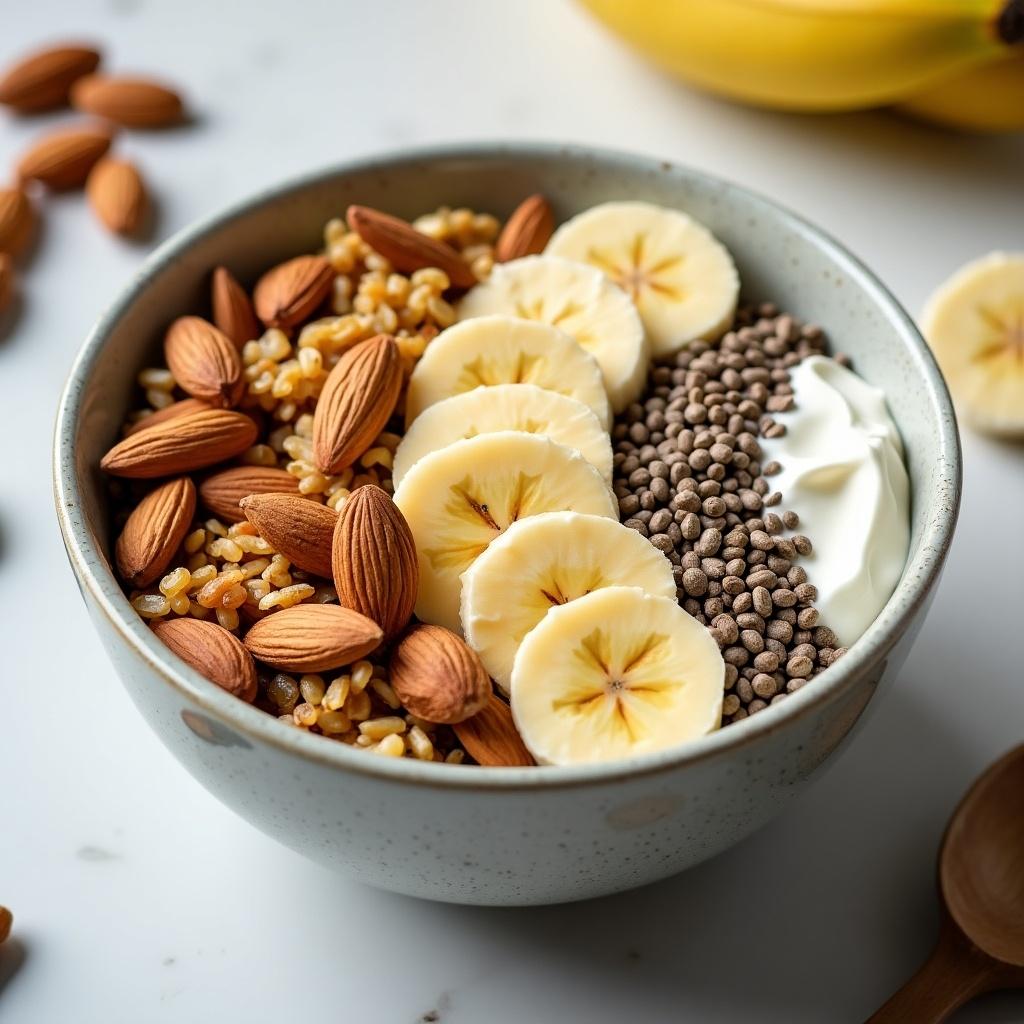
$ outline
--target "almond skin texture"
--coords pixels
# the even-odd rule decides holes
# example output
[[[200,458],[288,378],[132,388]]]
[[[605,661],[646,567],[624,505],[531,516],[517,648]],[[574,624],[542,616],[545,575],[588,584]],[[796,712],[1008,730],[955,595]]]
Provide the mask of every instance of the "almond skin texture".
[[[114,446],[101,460],[101,468],[112,475],[137,479],[155,478],[190,472],[221,462],[240,454],[255,443],[258,432],[256,422],[244,414],[218,409],[209,409],[177,416],[133,433]]]
[[[31,146],[23,155],[16,165],[17,176],[22,180],[37,180],[55,190],[71,189],[83,184],[92,168],[106,153],[112,143],[112,134],[106,129],[99,127],[60,130],[48,134]]]
[[[460,743],[478,764],[486,766],[533,766],[535,762],[516,729],[510,708],[499,696],[492,694],[484,708],[475,715],[453,726],[454,731]]]
[[[195,512],[196,494],[194,485],[188,477],[180,477],[155,487],[132,511],[116,543],[115,558],[119,574],[126,582],[139,589],[146,587],[163,574],[187,533]]]
[[[164,352],[167,365],[179,386],[193,397],[224,407],[234,406],[240,399],[244,390],[243,367],[237,348],[226,335],[204,319],[194,316],[184,316],[174,321],[165,335]]]
[[[308,318],[326,298],[331,289],[335,274],[330,264],[321,256],[300,256],[274,267],[260,278],[254,290],[253,301],[257,316],[268,327],[289,328]]]
[[[128,161],[104,156],[90,171],[86,184],[86,195],[97,218],[113,234],[130,235],[136,233],[144,221],[148,205],[148,196],[142,177],[135,165]]]
[[[408,631],[394,648],[389,665],[390,682],[403,706],[414,715],[430,722],[448,724],[461,722],[482,711],[492,694],[491,680],[478,656],[462,639],[443,627],[418,623]]]
[[[296,494],[272,493],[252,493],[239,502],[244,515],[268,543],[297,567],[326,579],[332,579],[332,543],[338,515],[333,509]]]
[[[223,470],[207,477],[199,484],[199,494],[202,504],[220,519],[232,523],[242,522],[246,517],[239,503],[246,496],[268,493],[298,494],[298,482],[296,478],[282,469],[258,466],[240,466]]]
[[[149,427],[162,423],[170,419],[190,413],[207,410],[214,408],[210,403],[194,398],[188,398],[176,402],[152,413],[127,427],[125,436],[129,436]]]
[[[360,343],[344,352],[325,382],[314,412],[313,443],[315,461],[322,471],[329,474],[339,473],[362,455],[389,421],[398,399],[403,377],[399,350],[393,337],[381,334]]]
[[[386,638],[392,638],[407,625],[412,615],[419,584],[418,562],[413,537],[403,514],[383,489],[368,484],[358,488],[346,499],[335,528],[332,549],[333,577],[341,605],[356,610],[379,624]]]
[[[23,190],[13,188],[0,188],[0,251],[8,253],[13,256],[18,256],[26,247],[32,236],[36,218],[31,202]]]
[[[252,657],[242,644],[232,633],[215,623],[188,617],[182,617],[154,623],[151,628],[157,637],[174,653],[202,675],[233,695],[249,703],[255,699],[258,687],[256,669]]]
[[[551,209],[545,198],[539,194],[534,194],[523,201],[509,217],[495,244],[494,257],[496,262],[505,262],[530,255],[542,253],[554,230],[554,221]]]
[[[247,341],[257,339],[262,333],[248,294],[227,268],[220,266],[214,272],[211,285],[211,301],[214,324],[240,349]]]
[[[5,252],[0,252],[0,314],[11,304],[14,296],[15,281],[13,261],[10,255]]]
[[[36,112],[66,105],[72,82],[94,71],[100,60],[100,52],[90,47],[75,45],[63,45],[38,51],[8,67],[0,78],[0,102],[20,112]]]
[[[181,122],[183,115],[183,104],[179,95],[168,87],[148,79],[91,74],[77,80],[71,90],[71,104],[80,111],[102,117],[128,127],[141,128],[157,128]]]
[[[372,621],[349,609],[331,605],[300,604],[268,615],[254,624],[245,635],[244,644],[253,657],[283,671],[320,672],[338,668],[358,660],[376,649],[383,639],[382,631]]]
[[[461,289],[472,288],[477,281],[470,268],[455,249],[446,243],[432,238],[418,231],[408,222],[365,206],[352,205],[348,209],[346,216],[348,225],[373,249],[388,260],[396,269],[406,274],[425,267],[436,267],[444,271],[453,287]]]

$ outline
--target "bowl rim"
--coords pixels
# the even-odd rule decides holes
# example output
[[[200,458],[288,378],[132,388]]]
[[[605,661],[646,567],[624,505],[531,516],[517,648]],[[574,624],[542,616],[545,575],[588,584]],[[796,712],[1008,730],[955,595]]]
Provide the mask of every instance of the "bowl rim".
[[[624,781],[703,762],[784,729],[846,687],[869,662],[887,654],[926,601],[941,572],[957,520],[962,478],[960,443],[951,399],[935,360],[910,316],[875,274],[834,237],[780,203],[722,177],[677,162],[588,145],[541,142],[458,143],[409,148],[347,161],[288,178],[181,229],[157,247],[94,325],[75,358],[61,394],[55,425],[53,456],[54,503],[69,559],[85,600],[101,612],[124,643],[188,703],[249,740],[328,767],[381,780],[456,790],[548,790]],[[229,695],[175,656],[158,641],[132,607],[83,521],[71,514],[83,506],[75,466],[74,430],[83,393],[106,339],[126,310],[160,273],[199,240],[260,208],[303,190],[352,173],[387,173],[410,166],[449,161],[506,161],[519,159],[570,160],[648,174],[677,173],[738,195],[820,249],[865,290],[908,349],[935,413],[939,476],[925,500],[945,504],[949,514],[930,518],[909,556],[899,583],[880,613],[840,662],[776,707],[676,747],[616,762],[567,766],[495,767],[449,765],[403,758],[369,757],[366,753],[301,730],[285,728],[275,717]]]

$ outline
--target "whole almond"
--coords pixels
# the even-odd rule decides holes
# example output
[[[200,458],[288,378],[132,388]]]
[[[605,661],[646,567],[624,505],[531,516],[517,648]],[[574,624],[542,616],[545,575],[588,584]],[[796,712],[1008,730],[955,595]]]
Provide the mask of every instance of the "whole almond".
[[[12,303],[15,291],[15,274],[12,256],[5,252],[0,252],[0,312],[2,312]]]
[[[149,427],[154,426],[167,420],[190,413],[215,408],[211,404],[200,399],[188,398],[170,404],[133,423],[126,428],[125,436],[129,436]]]
[[[530,255],[542,253],[554,230],[554,221],[552,211],[544,196],[537,193],[526,198],[509,217],[496,242],[494,252],[495,262],[505,262]]]
[[[344,352],[325,382],[314,412],[313,443],[315,460],[322,471],[329,474],[339,473],[363,454],[387,423],[396,405],[402,385],[403,375],[399,350],[393,336],[381,334],[358,344]]]
[[[215,269],[212,279],[211,290],[211,303],[214,324],[240,349],[247,341],[259,338],[262,332],[254,312],[251,301],[247,293],[227,268],[220,266]]]
[[[429,722],[451,724],[463,721],[483,710],[492,693],[491,680],[478,655],[458,636],[441,626],[417,623],[406,633],[394,648],[389,664],[389,678],[394,691],[407,711]]]
[[[147,191],[140,173],[134,164],[126,160],[104,156],[91,170],[86,182],[86,194],[96,216],[107,229],[116,234],[130,235],[138,231],[144,220],[148,206]]]
[[[119,574],[128,584],[140,589],[148,586],[164,572],[187,533],[195,511],[196,491],[189,477],[180,477],[162,484],[147,494],[131,513],[115,545],[115,558]]]
[[[166,333],[164,344],[165,360],[177,384],[191,396],[224,407],[234,406],[241,399],[245,386],[242,363],[237,348],[229,338],[212,324],[198,316],[183,316],[174,321]]]
[[[327,604],[301,604],[270,614],[255,623],[244,636],[244,644],[253,657],[283,671],[306,672],[321,672],[347,665],[367,655],[380,645],[383,635],[378,626],[369,619],[349,609]]]
[[[453,729],[460,743],[478,764],[486,766],[532,766],[536,762],[523,742],[515,726],[510,707],[499,697],[493,693],[484,708],[472,717],[453,725]]]
[[[76,45],[63,45],[48,48],[33,53],[12,65],[0,77],[0,103],[22,112],[36,112],[64,105],[67,101],[72,82],[96,69],[100,60],[100,53],[91,47]]]
[[[374,485],[364,485],[353,491],[342,507],[333,536],[332,553],[333,578],[341,605],[356,610],[379,624],[386,638],[393,637],[407,625],[412,615],[419,585],[419,571],[414,539],[403,514],[384,490]]]
[[[112,142],[112,133],[104,128],[94,126],[86,128],[63,129],[48,134],[33,144],[17,163],[16,170],[20,180],[38,180],[54,190],[70,189],[81,185],[86,179],[91,169],[106,153]]]
[[[247,496],[267,493],[298,494],[298,480],[283,469],[247,465],[228,468],[206,477],[199,485],[199,497],[204,506],[222,520],[233,523],[242,521],[247,517],[238,503]],[[312,504],[308,499],[301,499]]]
[[[202,675],[233,695],[249,703],[255,699],[258,688],[256,669],[251,655],[234,635],[216,623],[188,617],[180,617],[154,623],[151,628],[157,637],[178,656]]]
[[[25,192],[19,188],[0,188],[0,251],[16,256],[20,254],[31,238],[36,218],[31,202]]]
[[[346,214],[347,224],[373,249],[390,262],[396,270],[407,274],[426,267],[436,267],[444,271],[453,287],[467,289],[478,283],[471,269],[454,248],[419,231],[406,221],[365,206],[351,205]]]
[[[279,493],[252,493],[239,502],[244,515],[270,545],[297,567],[326,579],[332,579],[332,542],[338,514],[329,507],[299,495]]]
[[[190,472],[210,466],[240,454],[256,442],[258,429],[254,420],[241,413],[219,409],[208,409],[174,417],[130,434],[108,451],[101,461],[101,468],[112,475],[136,479],[156,478]]]
[[[324,257],[307,255],[294,258],[267,271],[259,280],[254,290],[253,301],[258,318],[268,327],[290,328],[310,316],[324,300],[330,291],[336,273]]]
[[[166,86],[150,79],[90,74],[77,80],[71,88],[71,103],[80,111],[99,116],[129,127],[142,128],[164,127],[181,121],[183,114],[183,104],[179,94]]]

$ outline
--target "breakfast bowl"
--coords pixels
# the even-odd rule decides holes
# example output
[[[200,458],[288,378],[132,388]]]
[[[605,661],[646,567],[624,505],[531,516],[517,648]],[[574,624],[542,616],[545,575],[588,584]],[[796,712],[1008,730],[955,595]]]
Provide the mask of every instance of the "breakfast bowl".
[[[752,192],[692,169],[624,154],[556,145],[482,145],[426,150],[350,163],[276,187],[180,233],[158,249],[91,333],[74,364],[58,411],[54,457],[55,504],[69,559],[93,622],[133,702],[163,742],[202,785],[253,825],[309,858],[374,886],[434,900],[491,905],[543,904],[582,899],[634,888],[678,872],[740,841],[785,807],[850,733],[880,686],[890,687],[927,610],[951,541],[959,504],[960,456],[954,413],[940,374],[913,323],[882,284],[842,246],[802,219]],[[214,685],[165,647],[130,604],[112,569],[113,512],[99,461],[120,435],[138,374],[159,351],[163,329],[178,315],[205,308],[212,268],[226,264],[248,285],[269,265],[317,248],[321,226],[355,202],[409,218],[449,203],[506,215],[522,197],[539,191],[548,198],[559,221],[603,200],[641,199],[684,210],[709,227],[734,255],[746,297],[771,300],[825,326],[836,348],[850,355],[860,375],[885,392],[904,443],[910,483],[911,537],[903,574],[878,616],[843,657],[784,701],[692,742],[620,762],[522,767],[464,766],[382,757],[288,726]]]

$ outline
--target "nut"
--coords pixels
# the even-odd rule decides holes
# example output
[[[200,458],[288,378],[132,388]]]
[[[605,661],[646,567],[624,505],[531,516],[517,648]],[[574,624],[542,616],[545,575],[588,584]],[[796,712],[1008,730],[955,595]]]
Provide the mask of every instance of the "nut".
[[[148,196],[141,176],[136,166],[127,160],[104,157],[91,169],[86,184],[86,195],[98,219],[110,231],[117,234],[130,235],[138,231],[143,222],[148,206]]]
[[[142,499],[129,516],[115,546],[115,559],[119,573],[125,581],[140,589],[149,585],[164,572],[187,533],[195,511],[196,493],[194,485],[188,477],[180,477],[158,486]]]
[[[18,188],[0,188],[0,251],[16,256],[25,248],[33,232],[36,217],[31,203],[24,191]]]
[[[66,45],[36,52],[10,66],[0,79],[0,103],[22,112],[37,112],[64,105],[67,101],[72,82],[96,69],[100,60],[100,53],[91,47]]]
[[[92,168],[108,150],[112,141],[112,132],[98,125],[87,128],[68,129],[52,132],[39,140],[21,157],[16,166],[18,177],[23,180],[38,180],[54,190],[70,189],[83,184]]]
[[[333,509],[296,494],[272,493],[252,493],[241,500],[240,504],[243,514],[272,547],[299,568],[326,579],[331,579],[332,540],[338,516]]]
[[[227,407],[235,405],[241,397],[245,386],[242,363],[237,348],[229,338],[206,320],[196,316],[183,316],[174,321],[165,335],[164,352],[167,365],[178,385],[190,395],[215,405]]]
[[[358,660],[375,649],[384,637],[380,628],[369,619],[349,609],[327,604],[300,604],[271,614],[255,623],[244,636],[244,645],[255,658],[283,671],[318,672],[338,668]]]
[[[309,317],[329,294],[335,274],[332,267],[322,256],[307,256],[294,258],[273,268],[262,276],[255,287],[253,299],[257,316],[268,327],[290,328]]]
[[[550,239],[554,228],[553,214],[545,198],[539,194],[534,194],[524,200],[509,217],[495,245],[494,258],[496,262],[504,262],[542,252]]]
[[[162,127],[179,122],[183,116],[183,105],[180,96],[168,87],[147,79],[111,76],[100,74],[90,74],[77,80],[71,88],[71,102],[78,110],[105,118],[125,126],[140,128]]]
[[[510,708],[499,696],[492,694],[487,704],[476,714],[453,726],[457,738],[470,755],[482,766],[530,766],[536,763],[523,742],[515,726]]]
[[[250,703],[254,700],[258,689],[256,669],[251,656],[242,644],[232,633],[215,623],[187,617],[155,622],[151,628],[157,637],[178,656],[198,672],[228,692]]]
[[[246,516],[239,504],[246,496],[268,493],[298,494],[298,480],[284,470],[271,467],[245,465],[224,469],[205,478],[199,485],[199,497],[203,504],[221,520],[234,523],[243,521]]]
[[[247,293],[227,268],[220,266],[214,271],[211,287],[211,300],[214,324],[240,349],[247,341],[258,338],[262,332],[253,310],[252,303]]]

